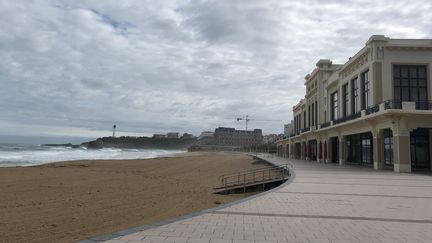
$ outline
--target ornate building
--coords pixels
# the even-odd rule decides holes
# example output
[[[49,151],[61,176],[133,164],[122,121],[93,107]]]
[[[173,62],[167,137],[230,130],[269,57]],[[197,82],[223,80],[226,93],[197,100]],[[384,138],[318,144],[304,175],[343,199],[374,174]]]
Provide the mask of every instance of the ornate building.
[[[293,107],[294,133],[285,139],[278,141],[278,155],[299,159],[312,160],[319,162],[346,164],[346,163],[372,167],[377,170],[390,169],[399,172],[407,172],[423,170],[431,171],[432,132],[432,104],[431,100],[432,90],[431,76],[432,70],[432,39],[393,39],[379,35],[373,35],[366,43],[364,47],[344,64],[338,65],[327,59],[319,60],[314,70],[305,77],[306,96]]]
[[[255,129],[251,131],[241,130],[237,130],[233,128],[219,127],[215,129],[214,135],[215,144],[221,146],[249,147],[259,145],[263,143],[263,137],[261,129]]]

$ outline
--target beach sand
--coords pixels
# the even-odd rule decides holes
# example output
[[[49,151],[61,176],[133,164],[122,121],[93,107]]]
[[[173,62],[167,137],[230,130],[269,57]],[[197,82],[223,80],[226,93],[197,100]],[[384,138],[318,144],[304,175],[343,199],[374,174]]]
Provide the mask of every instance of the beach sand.
[[[73,242],[138,226],[176,217],[209,208],[219,206],[219,204],[240,199],[252,194],[234,195],[212,195],[212,188],[219,186],[218,177],[222,174],[263,167],[267,165],[248,156],[225,153],[186,153],[175,157],[160,158],[143,160],[114,160],[62,162],[32,167],[0,168],[0,242]]]

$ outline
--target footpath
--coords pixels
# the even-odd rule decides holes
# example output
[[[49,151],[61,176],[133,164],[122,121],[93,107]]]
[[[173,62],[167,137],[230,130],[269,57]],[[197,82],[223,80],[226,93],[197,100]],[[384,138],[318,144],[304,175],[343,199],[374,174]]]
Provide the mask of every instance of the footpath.
[[[140,227],[106,236],[98,237],[82,242],[97,242],[105,240],[110,243],[127,242],[192,242],[207,243],[220,242],[235,243],[252,242],[256,243],[297,242],[344,242],[432,242],[432,176],[416,174],[400,174],[389,171],[374,171],[368,168],[347,166],[343,167],[332,164],[320,164],[313,162],[289,160],[265,155],[257,156],[274,164],[292,163],[293,175],[290,181],[271,191],[240,202],[173,221],[160,224]]]

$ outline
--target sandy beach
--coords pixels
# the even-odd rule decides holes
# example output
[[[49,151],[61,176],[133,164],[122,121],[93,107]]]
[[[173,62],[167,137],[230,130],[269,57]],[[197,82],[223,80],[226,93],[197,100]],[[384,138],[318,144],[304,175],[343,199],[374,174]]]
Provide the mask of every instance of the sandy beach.
[[[0,242],[71,242],[109,233],[184,215],[201,210],[214,207],[221,203],[237,200],[249,195],[212,195],[212,188],[219,185],[218,177],[222,174],[263,167],[265,164],[255,161],[249,156],[224,153],[187,153],[174,157],[141,160],[107,160],[62,162],[32,167],[0,168]]]

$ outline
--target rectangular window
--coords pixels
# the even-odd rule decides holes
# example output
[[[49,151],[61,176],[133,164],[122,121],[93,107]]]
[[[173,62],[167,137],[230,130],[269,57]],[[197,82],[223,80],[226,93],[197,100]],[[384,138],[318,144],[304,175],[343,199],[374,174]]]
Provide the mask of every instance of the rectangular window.
[[[427,100],[428,100],[427,88],[426,71],[426,66],[422,65],[394,65],[393,68],[394,95],[394,100],[399,102],[404,101],[411,101],[416,102],[416,109],[429,109]]]
[[[311,115],[312,115],[311,118],[311,125],[314,126],[314,115],[315,111],[314,106],[314,102],[311,107],[311,112],[312,110]]]
[[[370,164],[373,162],[372,153],[372,137],[370,133],[366,133],[361,135],[362,143],[362,164]]]
[[[315,105],[315,126],[319,125],[318,124],[318,114],[317,109],[318,111],[318,105],[316,100]]]
[[[304,119],[304,125],[303,123],[304,127],[302,128],[306,128],[306,121],[307,123],[306,116],[307,118],[306,109],[304,112],[304,116],[303,114],[304,118],[303,121]]]
[[[337,91],[335,92],[331,95],[331,120],[336,120],[338,117],[338,93]]]
[[[359,110],[359,91],[358,78],[354,78],[356,79],[351,80],[351,88],[352,106],[352,114],[354,114],[358,112]]]
[[[342,86],[343,96],[343,117],[345,117],[349,114],[348,110],[349,106],[349,96],[348,83]]]
[[[297,130],[299,134],[300,130],[301,124],[300,121],[301,123],[300,118],[300,113],[297,117]]]
[[[311,106],[308,106],[308,127],[312,126],[311,125]]]
[[[390,129],[385,129],[384,132],[384,162],[385,166],[393,166],[394,162],[393,157],[393,139],[392,130]]]
[[[362,82],[363,88],[362,99],[363,97],[362,104],[362,109],[365,109],[369,107],[370,105],[370,86],[369,71],[365,71],[367,72],[362,73]]]

